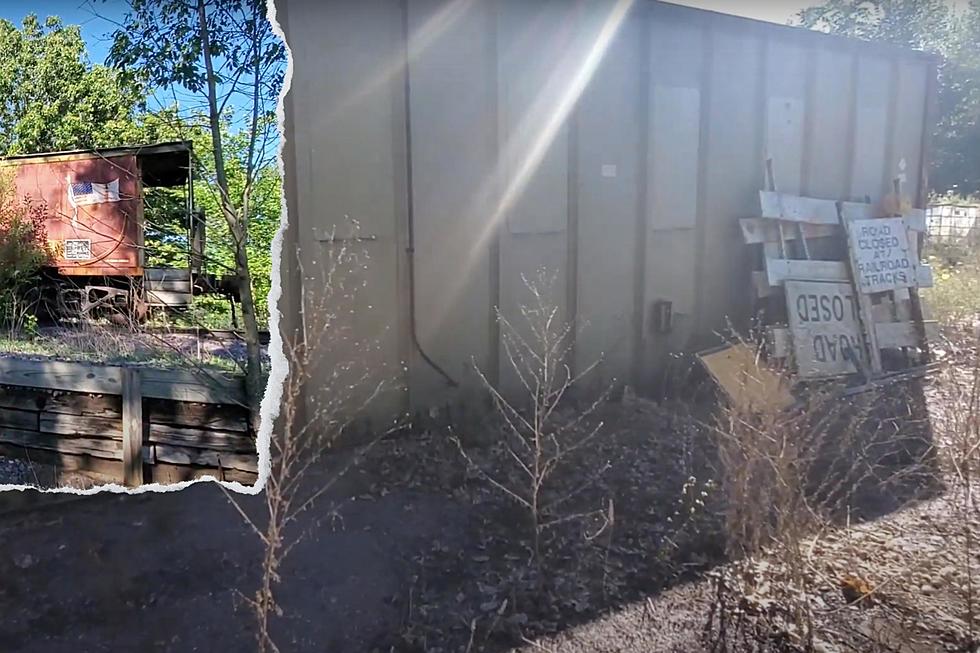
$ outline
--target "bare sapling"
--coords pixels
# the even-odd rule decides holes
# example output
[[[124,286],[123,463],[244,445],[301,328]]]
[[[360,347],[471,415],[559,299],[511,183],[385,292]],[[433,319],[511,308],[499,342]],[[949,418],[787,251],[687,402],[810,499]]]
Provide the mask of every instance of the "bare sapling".
[[[479,380],[490,395],[496,413],[502,421],[503,429],[495,448],[500,455],[484,465],[477,462],[458,437],[453,439],[469,466],[491,485],[515,502],[526,513],[535,564],[542,561],[542,539],[546,531],[564,522],[596,516],[611,515],[611,507],[576,513],[566,510],[572,500],[581,495],[607,470],[609,464],[595,464],[583,478],[565,478],[568,464],[576,454],[583,452],[596,441],[605,426],[596,413],[609,396],[609,387],[573,408],[571,397],[581,380],[595,370],[599,360],[574,373],[570,361],[574,339],[574,325],[562,320],[559,307],[554,297],[555,276],[541,269],[532,278],[521,276],[530,300],[519,308],[520,323],[516,325],[498,309],[497,318],[501,328],[501,341],[508,368],[515,378],[516,392],[504,391],[496,385],[475,365]]]
[[[303,523],[301,516],[329,492],[336,483],[362,459],[372,445],[398,428],[397,423],[361,441],[345,464],[328,466],[326,456],[348,440],[358,426],[365,410],[388,385],[365,367],[364,358],[373,345],[357,335],[349,320],[359,288],[364,285],[360,273],[367,265],[366,253],[353,251],[344,239],[338,239],[338,246],[326,249],[324,261],[315,261],[318,274],[308,277],[300,266],[306,288],[314,289],[304,299],[302,330],[283,339],[284,354],[290,368],[284,384],[279,420],[270,444],[271,465],[264,489],[264,514],[257,518],[248,514],[238,498],[225,492],[263,547],[260,583],[253,596],[241,596],[256,621],[257,650],[263,653],[280,651],[273,638],[272,618],[284,614],[276,599],[276,589],[283,581],[281,566],[293,548],[302,541],[312,525]]]

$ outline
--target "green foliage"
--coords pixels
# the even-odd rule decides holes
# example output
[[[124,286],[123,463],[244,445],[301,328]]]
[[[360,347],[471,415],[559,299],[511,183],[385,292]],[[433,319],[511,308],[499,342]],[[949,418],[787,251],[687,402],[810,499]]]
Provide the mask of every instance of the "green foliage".
[[[929,256],[928,258],[933,268],[934,286],[921,291],[935,318],[945,325],[954,326],[971,323],[980,317],[980,257],[974,252],[962,258],[958,256]]]
[[[44,223],[47,208],[42,204],[30,204],[19,199],[16,195],[12,181],[8,176],[0,177],[0,323],[6,330],[19,331],[33,326],[36,331],[36,321],[31,321],[32,311],[39,298],[37,293],[40,270],[50,259]]]
[[[801,25],[845,36],[874,41],[885,42],[935,53],[941,56],[937,104],[938,112],[933,151],[933,166],[929,178],[932,190],[939,192],[954,191],[965,195],[980,194],[980,49],[976,46],[980,39],[980,2],[973,0],[962,14],[955,14],[946,2],[939,0],[829,0],[822,4],[802,10],[796,17]]]
[[[84,43],[78,26],[65,26],[58,18],[50,17],[43,23],[32,13],[25,18],[21,30],[6,20],[0,20],[0,152],[12,154],[119,145],[132,141],[139,132],[135,117],[143,105],[143,91],[136,82],[104,66],[93,65],[88,61]]]

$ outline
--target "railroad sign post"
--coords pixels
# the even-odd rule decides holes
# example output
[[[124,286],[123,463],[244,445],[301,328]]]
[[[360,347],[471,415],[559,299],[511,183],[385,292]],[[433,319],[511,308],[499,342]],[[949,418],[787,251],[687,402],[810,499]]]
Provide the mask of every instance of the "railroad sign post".
[[[916,260],[909,243],[905,221],[902,217],[890,218],[853,220],[848,223],[850,245],[854,255],[856,282],[861,293],[871,293],[915,287],[916,283]]]
[[[860,372],[859,365],[866,365],[868,358],[860,327],[858,301],[850,284],[846,283],[814,281],[785,281],[785,288],[789,321],[798,375],[802,378],[816,378],[836,376]]]

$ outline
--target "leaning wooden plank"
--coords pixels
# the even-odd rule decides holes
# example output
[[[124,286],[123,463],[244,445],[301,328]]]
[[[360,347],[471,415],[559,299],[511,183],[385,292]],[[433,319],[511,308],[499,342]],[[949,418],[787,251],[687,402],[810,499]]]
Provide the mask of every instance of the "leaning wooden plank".
[[[826,281],[844,282],[849,280],[846,262],[840,261],[800,260],[766,258],[766,273],[769,284],[773,286],[781,285],[787,280]],[[916,278],[918,287],[932,287],[932,271],[930,266],[926,264],[916,265]]]
[[[892,302],[890,301],[884,301],[878,304],[872,306],[872,320],[877,323],[900,322],[911,320],[911,308],[909,299],[903,299]],[[896,291],[896,297],[900,292]]]
[[[771,286],[780,286],[787,280],[828,281],[844,281],[848,280],[846,265],[841,261],[803,260],[779,259],[766,258],[766,272],[768,281]]]
[[[143,368],[142,373],[142,391],[144,397],[203,403],[228,404],[246,406],[243,377],[203,370],[166,370],[154,368]]]
[[[831,225],[838,225],[836,201],[828,200],[804,197],[769,191],[760,191],[760,200],[761,214],[763,218]]]
[[[752,283],[756,297],[761,298],[767,297],[773,294],[778,289],[770,285],[765,271],[753,271],[751,274]]]
[[[38,430],[38,412],[31,410],[18,410],[14,409],[0,408],[0,429],[8,428],[34,430]]]
[[[122,424],[120,418],[112,418],[94,417],[45,412],[40,412],[40,430],[52,433],[73,436],[93,435],[102,437],[117,438],[122,438]]]
[[[14,357],[0,357],[0,384],[62,390],[69,390],[82,393],[117,394],[121,393],[121,370],[117,367],[83,363],[26,359]]]
[[[918,336],[915,323],[910,321],[903,322],[883,322],[875,325],[879,348],[885,349],[898,349],[906,347],[915,347],[918,343]],[[938,323],[934,321],[926,321],[924,324],[927,341],[938,337]]]
[[[845,221],[867,219],[873,219],[882,217],[876,213],[874,206],[866,203],[846,202],[842,202],[842,216]],[[901,214],[905,221],[906,225],[910,230],[918,232],[925,232],[926,228],[926,212],[922,209],[910,209]]]
[[[225,467],[244,471],[257,472],[257,455],[223,452],[170,445],[158,444],[152,444],[153,456],[155,461],[177,464],[216,467]]]
[[[195,447],[234,452],[255,453],[256,448],[254,439],[239,432],[225,432],[155,424],[151,424],[149,428],[149,442]]]
[[[766,218],[825,225],[838,225],[837,202],[832,200],[804,197],[769,191],[760,191],[761,218]],[[878,217],[872,204],[856,202],[841,202],[841,212],[844,220],[867,219]],[[921,209],[911,209],[903,214],[909,228],[916,231],[925,231],[925,211]]]
[[[775,359],[784,359],[790,356],[792,352],[792,337],[789,328],[785,326],[770,326],[767,330],[768,357]]]
[[[777,224],[771,220],[760,218],[741,218],[739,222],[745,244],[759,244],[767,242],[779,242],[779,232]],[[838,225],[802,223],[798,223],[802,230],[805,238],[829,237],[838,235],[841,233]],[[786,240],[793,240],[799,237],[798,230],[791,230],[783,232]]]
[[[933,272],[931,266],[927,264],[920,264],[916,267],[917,287],[920,288],[929,288],[933,287],[934,281]]]
[[[782,410],[793,404],[795,400],[791,392],[789,379],[775,370],[771,369],[756,355],[756,351],[744,343],[737,343],[699,353],[698,357],[719,386],[735,406],[748,411],[761,411]]]
[[[14,429],[0,429],[0,442],[31,448],[42,449],[61,453],[79,455],[88,455],[115,460],[122,460],[122,445],[121,441],[107,439],[66,437],[56,434]]]

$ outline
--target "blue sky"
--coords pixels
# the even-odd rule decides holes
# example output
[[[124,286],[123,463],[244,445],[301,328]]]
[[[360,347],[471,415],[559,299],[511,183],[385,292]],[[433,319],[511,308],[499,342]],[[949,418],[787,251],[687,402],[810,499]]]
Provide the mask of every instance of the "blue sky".
[[[0,1],[0,17],[20,26],[23,19],[28,13],[35,13],[43,20],[46,16],[55,15],[61,17],[66,24],[77,24],[81,26],[83,37],[88,45],[89,55],[93,63],[104,63],[111,44],[108,36],[115,27],[110,20],[120,21],[127,11],[127,3],[116,0],[47,0],[36,3],[14,3]]]

